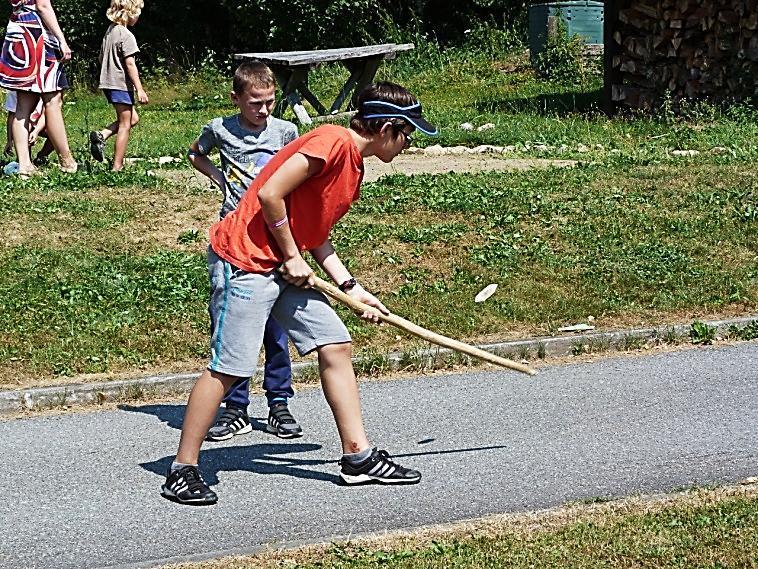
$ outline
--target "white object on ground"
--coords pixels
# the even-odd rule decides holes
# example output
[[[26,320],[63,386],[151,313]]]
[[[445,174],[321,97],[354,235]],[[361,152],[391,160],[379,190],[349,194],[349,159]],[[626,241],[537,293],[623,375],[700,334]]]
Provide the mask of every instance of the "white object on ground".
[[[13,162],[10,162],[4,166],[3,171],[5,175],[12,175],[18,173],[19,169],[19,163],[15,161],[11,161]]]
[[[563,332],[578,332],[592,330],[596,327],[587,324],[581,323],[582,324],[577,324],[560,328],[559,327],[558,331]]]
[[[496,124],[492,123],[487,123],[480,126],[476,129],[479,133],[480,132],[487,130],[494,129]]]
[[[674,156],[683,157],[691,157],[699,155],[700,152],[698,150],[690,149],[688,150],[674,150],[670,153]]]
[[[162,156],[158,158],[158,164],[161,165],[169,163],[178,162],[182,161],[178,158],[170,156]]]
[[[486,300],[494,294],[498,286],[497,284],[493,283],[488,285],[477,294],[475,298],[475,302],[478,303],[484,302]]]
[[[468,131],[472,131],[474,129],[474,125],[468,122],[465,122],[459,125],[459,127],[460,129]]]

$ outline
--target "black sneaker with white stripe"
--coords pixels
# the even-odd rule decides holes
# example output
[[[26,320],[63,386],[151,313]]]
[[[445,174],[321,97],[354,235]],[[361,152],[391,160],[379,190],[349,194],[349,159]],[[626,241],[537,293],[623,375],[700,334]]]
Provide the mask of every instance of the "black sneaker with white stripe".
[[[182,504],[193,505],[211,505],[217,503],[217,496],[205,483],[196,467],[190,465],[168,473],[166,481],[161,490],[162,496],[168,499]]]
[[[206,437],[206,440],[215,442],[227,440],[234,436],[248,433],[252,431],[252,426],[249,418],[245,410],[233,407],[225,409],[210,429]]]
[[[340,467],[340,477],[345,484],[352,485],[373,482],[388,484],[414,484],[419,482],[421,478],[421,473],[415,470],[405,468],[394,462],[390,458],[387,451],[374,448],[370,456],[361,463],[353,464],[343,458],[339,461]]]
[[[302,436],[302,429],[290,412],[286,403],[278,403],[269,407],[269,413],[266,431],[276,435],[281,438],[294,438]]]

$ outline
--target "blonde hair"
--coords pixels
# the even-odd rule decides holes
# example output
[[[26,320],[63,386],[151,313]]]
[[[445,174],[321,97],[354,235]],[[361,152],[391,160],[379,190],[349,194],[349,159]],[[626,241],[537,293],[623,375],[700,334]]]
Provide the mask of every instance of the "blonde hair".
[[[109,20],[116,24],[123,25],[127,25],[131,19],[139,16],[144,6],[144,0],[111,0],[110,6],[106,12],[106,15]]]

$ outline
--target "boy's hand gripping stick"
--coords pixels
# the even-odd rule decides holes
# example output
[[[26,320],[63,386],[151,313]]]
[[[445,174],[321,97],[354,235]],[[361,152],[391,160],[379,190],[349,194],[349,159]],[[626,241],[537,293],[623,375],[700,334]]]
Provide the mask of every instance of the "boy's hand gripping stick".
[[[470,345],[430,331],[392,313],[384,314],[379,310],[355,299],[340,290],[335,286],[314,275],[315,282],[313,288],[341,302],[357,312],[371,311],[377,313],[381,321],[385,322],[430,342],[463,353],[490,363],[531,375],[538,373],[532,368],[509,359],[498,356]]]

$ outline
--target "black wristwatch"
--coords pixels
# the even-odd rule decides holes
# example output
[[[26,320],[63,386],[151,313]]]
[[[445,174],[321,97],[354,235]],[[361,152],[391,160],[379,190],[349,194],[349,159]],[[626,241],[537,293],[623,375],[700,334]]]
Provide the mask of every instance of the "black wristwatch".
[[[338,285],[339,290],[343,292],[347,292],[352,289],[358,284],[357,281],[353,276]]]

